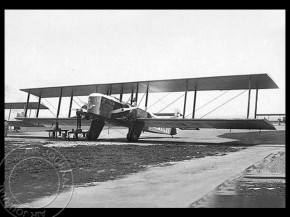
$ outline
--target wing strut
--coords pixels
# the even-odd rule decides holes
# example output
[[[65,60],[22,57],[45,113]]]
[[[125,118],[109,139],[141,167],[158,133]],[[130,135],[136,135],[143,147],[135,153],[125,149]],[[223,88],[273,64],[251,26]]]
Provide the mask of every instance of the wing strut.
[[[122,102],[123,94],[123,84],[121,84],[120,97],[120,102]]]
[[[139,84],[137,81],[136,89],[135,100],[136,106],[138,103],[138,96],[139,88]]]
[[[9,111],[8,122],[10,120],[11,108]]]
[[[146,94],[145,103],[145,111],[147,111],[148,99],[148,98],[149,84],[147,84]]]
[[[130,104],[132,107],[133,102],[134,92],[133,86],[132,88],[131,97],[130,101],[131,100]]]
[[[60,93],[58,106],[57,115],[57,119],[59,116],[60,108],[61,104],[62,94],[62,88],[60,88]]]
[[[27,101],[25,109],[25,112],[24,117],[27,117],[27,112],[29,103],[30,93],[30,89],[28,92]]]
[[[257,109],[258,95],[258,87],[256,90],[256,95],[255,106],[255,110],[254,117],[256,120],[257,113]]]
[[[39,97],[37,109],[36,116],[37,118],[39,114],[39,110],[41,101],[41,94]]]
[[[196,95],[197,91],[195,87],[194,95],[193,108],[192,117],[194,120],[195,115],[196,101]]]
[[[184,100],[183,115],[183,120],[185,117],[186,105],[187,99],[188,85],[188,80],[186,80],[186,84],[185,91]]]
[[[73,95],[73,90],[71,93],[71,96],[69,108],[68,118],[70,118],[71,114],[71,109],[72,111],[71,107],[72,109]]]
[[[251,89],[251,76],[249,79],[249,88],[248,97],[248,101],[247,116],[247,120],[249,117],[250,103]]]

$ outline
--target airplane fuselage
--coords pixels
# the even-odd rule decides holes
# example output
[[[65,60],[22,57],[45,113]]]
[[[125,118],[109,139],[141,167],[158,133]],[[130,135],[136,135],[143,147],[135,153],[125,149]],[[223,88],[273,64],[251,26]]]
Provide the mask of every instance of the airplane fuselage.
[[[88,96],[87,115],[94,119],[102,119],[106,121],[122,119],[122,120],[129,123],[137,118],[154,118],[154,115],[140,108],[131,106],[129,103],[121,102],[117,99],[111,96],[105,95],[98,93],[93,93]],[[176,134],[176,130],[171,128],[144,127],[143,126],[142,131],[145,131],[154,133],[174,135]]]

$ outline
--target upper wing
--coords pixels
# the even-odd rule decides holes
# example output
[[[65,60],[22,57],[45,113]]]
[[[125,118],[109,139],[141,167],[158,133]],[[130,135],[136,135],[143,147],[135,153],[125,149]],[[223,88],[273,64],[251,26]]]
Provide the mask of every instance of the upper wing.
[[[29,123],[38,124],[51,125],[56,123],[57,121],[59,124],[60,125],[67,125],[72,126],[70,125],[76,126],[77,124],[77,118],[16,118],[17,120],[21,120],[21,121]],[[90,126],[90,121],[85,119],[82,119],[81,123],[83,127],[84,126]]]
[[[144,127],[154,127],[177,128],[187,129],[192,128],[207,128],[228,129],[255,129],[272,130],[276,130],[272,123],[267,120],[263,119],[177,119],[169,118],[165,119],[161,118],[160,119],[156,118],[151,118],[153,119],[138,119],[136,120],[144,122]]]
[[[197,90],[199,91],[222,90],[231,90],[248,89],[250,84],[252,89],[267,89],[278,88],[275,82],[266,74],[251,74],[246,75],[220,76],[211,77],[189,78],[162,80],[141,81],[116,83],[95,84],[67,86],[49,87],[38,88],[20,89],[23,91],[38,97],[46,98],[62,96],[63,97],[70,97],[73,92],[73,96],[86,96],[92,93],[97,93],[107,94],[109,90],[110,94],[131,94],[132,90],[138,89],[138,93],[146,93],[148,85],[150,93],[165,92],[180,92]]]

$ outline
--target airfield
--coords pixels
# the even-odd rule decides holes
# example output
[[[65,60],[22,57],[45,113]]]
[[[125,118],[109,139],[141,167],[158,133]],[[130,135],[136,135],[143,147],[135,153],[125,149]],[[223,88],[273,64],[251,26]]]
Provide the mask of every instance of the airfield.
[[[14,173],[9,184],[14,196],[9,195],[11,204],[16,204],[21,207],[169,207],[285,207],[285,125],[275,125],[277,131],[239,130],[224,130],[212,129],[190,130],[179,130],[177,135],[173,137],[166,135],[143,133],[137,143],[127,143],[126,138],[127,129],[104,129],[98,141],[87,141],[81,137],[79,141],[48,138],[48,133],[43,130],[52,128],[35,127],[23,128],[18,132],[9,131],[5,141],[5,152],[7,153],[22,145],[31,145],[35,144],[56,149],[65,157],[72,168],[74,188],[57,190],[57,180],[53,172],[45,168],[38,168],[37,172],[32,170],[25,176]],[[4,173],[9,174],[10,167]]]

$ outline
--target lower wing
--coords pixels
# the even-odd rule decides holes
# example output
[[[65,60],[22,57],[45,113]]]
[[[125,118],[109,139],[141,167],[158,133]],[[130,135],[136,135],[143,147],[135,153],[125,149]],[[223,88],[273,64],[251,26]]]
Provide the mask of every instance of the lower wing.
[[[177,119],[169,118],[165,119],[161,118],[143,119],[139,118],[137,120],[142,122],[144,123],[144,127],[154,127],[177,128],[183,129],[198,128],[205,128],[228,129],[249,129],[270,130],[276,130],[272,123],[267,120],[263,119]]]
[[[7,121],[8,125],[8,126],[12,126],[16,127],[14,126],[25,127],[37,127],[38,125],[39,124],[29,123],[31,122],[17,121]],[[44,125],[40,125],[38,126],[42,126]]]
[[[76,126],[77,124],[77,118],[15,118],[18,120],[28,123],[36,124],[51,125],[56,123],[57,121],[59,125]],[[81,122],[82,126],[90,126],[91,121],[84,119],[83,118]]]

